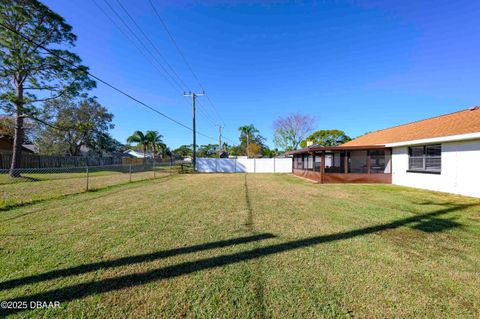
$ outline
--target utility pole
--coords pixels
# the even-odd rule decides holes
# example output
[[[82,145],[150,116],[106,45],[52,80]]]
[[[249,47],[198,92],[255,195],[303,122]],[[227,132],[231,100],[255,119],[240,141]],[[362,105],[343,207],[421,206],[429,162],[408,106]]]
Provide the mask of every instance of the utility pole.
[[[223,127],[222,125],[218,125],[219,131],[219,142],[218,155],[219,159],[222,151],[222,131]]]
[[[184,92],[184,96],[192,97],[192,121],[193,141],[193,156],[192,161],[194,173],[196,170],[196,98],[199,96],[204,96],[206,92],[202,91],[204,92],[197,94],[193,92],[189,92],[188,94]]]

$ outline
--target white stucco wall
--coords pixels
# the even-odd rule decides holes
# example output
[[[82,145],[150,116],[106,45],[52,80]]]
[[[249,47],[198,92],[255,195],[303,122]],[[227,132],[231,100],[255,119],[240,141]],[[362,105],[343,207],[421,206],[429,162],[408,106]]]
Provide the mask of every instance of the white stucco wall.
[[[480,140],[472,140],[470,141],[441,143],[442,147],[442,169],[441,174],[431,174],[407,172],[408,168],[408,146],[396,147],[393,148],[392,163],[392,183],[398,185],[408,186],[469,196],[480,197]]]

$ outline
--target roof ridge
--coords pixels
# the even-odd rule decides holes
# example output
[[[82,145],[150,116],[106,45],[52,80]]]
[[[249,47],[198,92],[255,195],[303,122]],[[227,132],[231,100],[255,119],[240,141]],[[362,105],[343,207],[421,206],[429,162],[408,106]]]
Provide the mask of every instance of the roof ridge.
[[[480,110],[479,106],[474,106],[468,108],[444,114],[435,116],[428,118],[420,120],[418,120],[407,123],[396,125],[382,129],[369,132],[357,137],[358,138],[365,136],[369,134],[375,133],[395,128],[407,125],[421,122],[431,120],[433,119],[451,115],[458,113],[469,111],[471,111]]]

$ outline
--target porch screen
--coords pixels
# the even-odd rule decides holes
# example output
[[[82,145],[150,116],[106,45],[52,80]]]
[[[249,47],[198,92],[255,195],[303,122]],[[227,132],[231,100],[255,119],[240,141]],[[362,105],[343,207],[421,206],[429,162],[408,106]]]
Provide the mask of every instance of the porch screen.
[[[368,161],[367,152],[366,150],[362,150],[360,151],[352,151],[348,153],[348,172],[351,173],[364,173],[364,174],[368,173]]]
[[[315,154],[314,157],[314,171],[320,172],[321,168],[321,154]]]
[[[313,155],[308,155],[307,164],[307,165],[306,169],[309,170],[313,170]]]
[[[371,163],[369,164],[371,165],[370,170],[371,173],[383,173],[385,172],[386,164],[386,160],[385,151],[383,150],[371,150],[370,152],[369,150],[370,159]]]
[[[303,155],[295,155],[294,168],[299,169],[303,169]]]

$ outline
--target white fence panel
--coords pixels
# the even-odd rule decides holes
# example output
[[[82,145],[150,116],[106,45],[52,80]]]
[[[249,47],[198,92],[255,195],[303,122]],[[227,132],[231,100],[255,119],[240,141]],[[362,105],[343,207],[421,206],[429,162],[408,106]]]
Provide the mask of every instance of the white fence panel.
[[[236,159],[236,172],[243,172],[254,173],[255,167],[253,159]]]
[[[255,172],[258,173],[274,173],[275,171],[275,164],[274,159],[266,158],[268,159],[255,159],[254,163],[255,165]]]
[[[287,158],[275,159],[271,158],[265,159],[229,159],[207,158],[197,158],[197,171],[206,173],[219,172],[231,173],[236,172],[259,173],[292,173],[292,158]]]
[[[292,173],[292,158],[278,158],[280,159],[275,159],[275,172],[278,173]]]
[[[236,162],[234,159],[220,158],[221,159],[216,159],[217,163],[217,172],[219,172],[232,173],[236,171]]]
[[[197,158],[196,161],[197,171],[202,172],[206,172],[210,173],[212,172],[216,172],[216,165],[215,158]]]

